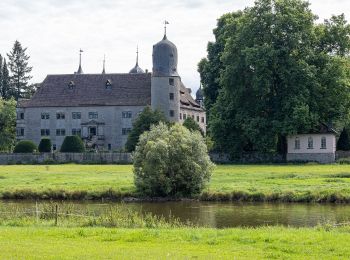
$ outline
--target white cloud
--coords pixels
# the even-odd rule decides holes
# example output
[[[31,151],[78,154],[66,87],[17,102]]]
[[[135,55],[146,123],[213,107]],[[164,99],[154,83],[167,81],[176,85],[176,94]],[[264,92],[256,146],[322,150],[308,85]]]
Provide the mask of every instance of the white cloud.
[[[0,26],[1,30],[0,47],[0,53],[4,54],[10,50],[14,41],[18,39],[24,46],[28,47],[28,52],[31,56],[30,64],[34,67],[33,71],[34,81],[39,83],[48,74],[73,73],[78,67],[78,51],[80,47],[85,51],[83,55],[83,68],[86,73],[101,73],[103,54],[107,55],[107,72],[127,72],[134,66],[136,46],[138,43],[140,50],[140,64],[142,68],[152,70],[152,46],[162,38],[163,30],[162,21],[166,19],[170,22],[168,33],[168,38],[177,45],[179,53],[179,71],[186,85],[194,90],[198,89],[199,81],[199,76],[197,72],[197,65],[200,59],[206,55],[207,42],[213,39],[212,30],[216,24],[216,19],[225,13],[243,8],[252,4],[253,0],[246,1],[242,0],[231,1],[227,0],[176,0],[172,1],[156,0],[39,0],[33,1],[23,0],[1,0],[0,5]],[[332,1],[324,0],[311,0],[312,8],[322,19],[327,18],[332,14],[338,14],[350,9],[350,2],[343,0]]]

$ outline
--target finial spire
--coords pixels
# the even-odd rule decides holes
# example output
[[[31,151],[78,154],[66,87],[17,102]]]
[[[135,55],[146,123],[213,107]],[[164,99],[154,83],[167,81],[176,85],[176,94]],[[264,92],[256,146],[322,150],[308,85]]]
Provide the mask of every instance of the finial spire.
[[[83,50],[81,48],[79,51],[79,67],[77,73],[78,74],[83,74],[82,66],[81,65],[81,61],[82,59],[81,58]]]
[[[136,64],[138,67],[139,53],[139,49],[137,44],[137,53],[136,51],[137,55],[136,60]]]
[[[162,39],[166,39],[167,37],[167,26],[169,23],[166,19],[164,22],[164,38]]]
[[[105,69],[105,63],[106,59],[105,61],[105,56],[104,54],[103,65],[103,69],[102,74],[106,74]]]

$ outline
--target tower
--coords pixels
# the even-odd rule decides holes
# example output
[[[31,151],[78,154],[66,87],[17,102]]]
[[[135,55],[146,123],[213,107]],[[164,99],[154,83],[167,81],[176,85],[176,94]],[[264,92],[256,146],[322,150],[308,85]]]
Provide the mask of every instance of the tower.
[[[197,90],[196,95],[196,101],[203,109],[204,105],[204,97],[202,87],[202,85],[199,86],[201,87]]]
[[[167,39],[166,30],[166,26],[169,22],[165,22],[165,31],[163,39],[155,45],[153,47],[153,70],[151,82],[151,103],[152,109],[158,109],[164,112],[169,121],[176,122],[180,121],[180,95],[181,79],[177,72],[178,56],[176,46],[172,42]]]
[[[77,71],[76,74],[83,74],[82,65],[81,58],[83,50],[80,49],[79,54],[79,66]]]

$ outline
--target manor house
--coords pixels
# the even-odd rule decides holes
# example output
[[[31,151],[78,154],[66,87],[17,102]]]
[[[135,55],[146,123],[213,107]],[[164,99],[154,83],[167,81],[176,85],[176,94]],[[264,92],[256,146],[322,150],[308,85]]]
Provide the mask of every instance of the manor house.
[[[178,72],[178,55],[176,46],[168,40],[165,32],[164,38],[153,47],[153,69],[151,73],[140,68],[138,62],[138,54],[135,67],[128,73],[105,73],[105,65],[101,74],[84,74],[81,65],[81,52],[78,71],[73,74],[59,75],[48,75],[30,100],[20,100],[17,105],[17,140],[31,140],[38,144],[42,138],[50,138],[53,145],[53,150],[59,149],[66,135],[80,135],[87,145],[98,149],[111,150],[122,149],[126,142],[128,134],[131,130],[133,121],[146,106],[161,110],[170,121],[182,123],[187,117],[191,117],[200,125],[205,133],[206,127],[206,115],[203,105],[203,96],[201,88],[197,91],[196,100],[191,96],[191,91],[185,87]]]

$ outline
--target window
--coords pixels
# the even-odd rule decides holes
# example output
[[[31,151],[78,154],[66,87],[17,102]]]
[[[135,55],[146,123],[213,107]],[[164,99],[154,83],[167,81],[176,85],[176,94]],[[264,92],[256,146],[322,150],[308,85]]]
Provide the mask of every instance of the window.
[[[56,129],[56,136],[65,136],[66,132],[65,129]]]
[[[53,151],[56,151],[57,149],[57,148],[56,144],[53,144]]]
[[[197,114],[197,122],[200,122],[200,118]]]
[[[313,149],[313,139],[314,138],[310,137],[308,139],[308,149]]]
[[[175,82],[174,84],[174,79],[173,78],[169,78],[169,85],[174,86]]]
[[[16,135],[19,136],[24,136],[24,128],[16,128]]]
[[[89,115],[89,119],[98,119],[98,113],[96,112],[89,112],[88,117]]]
[[[183,114],[183,119],[186,120],[187,116],[186,114]]]
[[[122,135],[127,135],[131,132],[131,128],[122,128]]]
[[[108,144],[108,149],[110,152],[111,148],[111,144]]]
[[[41,136],[50,136],[50,129],[41,129]]]
[[[46,120],[50,119],[50,114],[48,113],[41,113],[41,118],[42,120]]]
[[[295,139],[295,150],[299,150],[300,148],[300,140],[297,136]]]
[[[205,123],[205,118],[203,116],[201,119],[202,124],[203,123]]]
[[[132,118],[132,112],[130,111],[126,111],[122,112],[122,118]]]
[[[106,89],[111,89],[112,87],[112,81],[108,79],[109,80],[107,80],[105,85]]]
[[[70,90],[74,89],[75,85],[74,81],[70,81],[68,85],[68,89],[70,89]]]
[[[72,119],[81,119],[81,113],[79,112],[72,112]]]
[[[61,112],[57,113],[56,112],[56,117],[58,120],[62,120],[65,119],[65,114]]]
[[[77,129],[73,128],[72,131],[72,135],[81,136],[81,129]]]
[[[23,112],[19,112],[18,114],[17,112],[17,119],[19,120],[23,120],[24,118],[24,113]]]
[[[321,149],[327,149],[327,146],[326,137],[322,137],[321,142]]]
[[[174,100],[174,93],[169,93],[169,96],[170,100]]]
[[[180,113],[179,118],[180,116],[180,120],[182,120],[182,113]]]
[[[170,117],[174,117],[174,110],[170,110],[169,113]]]

